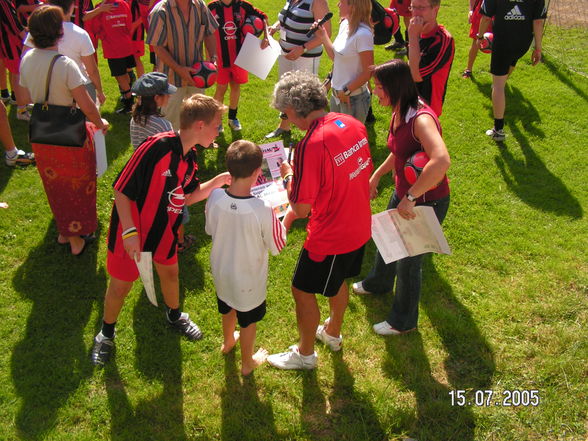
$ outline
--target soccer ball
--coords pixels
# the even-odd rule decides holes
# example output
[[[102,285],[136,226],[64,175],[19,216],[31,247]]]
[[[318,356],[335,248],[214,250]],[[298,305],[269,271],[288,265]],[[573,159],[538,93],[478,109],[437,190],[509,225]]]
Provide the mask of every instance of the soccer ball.
[[[197,62],[191,67],[197,71],[191,75],[195,86],[199,88],[206,88],[210,87],[216,83],[217,73],[217,69],[215,65],[210,62],[205,61],[201,62]]]
[[[245,20],[242,28],[242,32],[244,37],[249,33],[253,34],[254,36],[259,37],[262,33],[264,29],[264,24],[263,20],[256,16],[248,16]]]
[[[404,168],[404,174],[406,179],[410,185],[413,185],[417,180],[426,164],[428,163],[429,159],[428,155],[423,151],[416,151],[406,162]]]
[[[489,32],[486,32],[483,36],[483,37],[480,43],[480,51],[484,53],[490,53],[492,52],[493,40],[493,33]]]
[[[396,9],[384,8],[386,14],[383,20],[384,25],[386,28],[391,30],[392,34],[394,34],[398,31],[400,23],[399,21],[399,17],[397,13]]]

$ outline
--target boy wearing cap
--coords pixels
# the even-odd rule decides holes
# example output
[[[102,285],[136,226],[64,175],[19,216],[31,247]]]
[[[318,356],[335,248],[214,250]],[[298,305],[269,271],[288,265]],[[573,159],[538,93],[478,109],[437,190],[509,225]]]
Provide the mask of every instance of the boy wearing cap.
[[[132,115],[130,122],[130,131],[131,143],[135,149],[147,138],[158,133],[165,132],[173,130],[171,123],[161,115],[161,107],[165,106],[168,102],[171,94],[175,93],[177,89],[175,86],[169,84],[167,75],[159,72],[152,72],[141,76],[133,85],[131,91],[138,98],[133,108]]]
[[[102,329],[95,337],[90,359],[94,365],[104,365],[113,353],[116,321],[126,298],[139,274],[135,259],[140,260],[140,252],[151,252],[154,265],[159,276],[168,324],[192,341],[202,338],[202,332],[186,313],[180,310],[177,250],[177,231],[181,221],[182,208],[207,198],[212,190],[230,183],[230,174],[222,173],[201,185],[196,175],[197,169],[195,144],[208,145],[218,136],[218,129],[225,107],[212,98],[197,93],[182,102],[180,117],[180,130],[176,132],[169,131],[152,136],[139,146],[114,182],[115,203],[112,212],[108,236],[107,269],[111,277],[105,297]]]
[[[218,189],[212,192],[206,204],[206,232],[212,236],[212,248],[210,257],[211,267],[217,294],[218,311],[222,314],[222,323],[224,340],[221,350],[225,354],[232,350],[239,338],[240,340],[242,365],[241,371],[243,375],[248,375],[267,358],[268,352],[264,349],[260,349],[254,354],[256,323],[264,317],[266,310],[266,286],[268,270],[268,250],[275,256],[284,248],[286,241],[285,230],[268,203],[251,195],[251,189],[261,172],[263,156],[259,147],[251,141],[240,140],[232,143],[227,150],[226,159],[227,168],[231,176],[231,184],[226,190]],[[234,330],[238,321],[241,330],[240,334]]]

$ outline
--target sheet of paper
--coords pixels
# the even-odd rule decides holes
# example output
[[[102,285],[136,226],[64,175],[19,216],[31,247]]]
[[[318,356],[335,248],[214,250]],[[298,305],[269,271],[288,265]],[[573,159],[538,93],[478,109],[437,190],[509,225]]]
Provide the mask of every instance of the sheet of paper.
[[[277,59],[281,50],[277,41],[272,38],[269,38],[270,45],[265,49],[261,50],[261,41],[252,34],[248,33],[245,38],[235,61],[235,64],[253,74],[262,80],[266,79]]]
[[[146,294],[149,300],[153,305],[157,307],[158,305],[155,292],[153,275],[152,256],[152,252],[141,252],[140,261],[137,261],[137,257],[135,255],[135,261],[137,265],[142,283],[143,283]]]
[[[105,140],[105,136],[101,130],[94,131],[93,137],[95,149],[96,159],[97,176],[100,177],[104,174],[107,168],[107,161]]]
[[[280,172],[280,165],[286,158],[286,153],[282,141],[280,140],[275,142],[259,145],[263,153],[262,171],[255,185],[251,191],[254,196],[269,202],[275,213],[279,218],[284,216],[288,206],[288,202],[287,193],[283,186],[283,182]]]
[[[396,209],[389,210],[372,216],[372,236],[385,263],[389,263],[407,257],[432,252],[443,254],[452,254],[432,207],[424,206],[414,207],[415,219],[407,220],[401,217]]]

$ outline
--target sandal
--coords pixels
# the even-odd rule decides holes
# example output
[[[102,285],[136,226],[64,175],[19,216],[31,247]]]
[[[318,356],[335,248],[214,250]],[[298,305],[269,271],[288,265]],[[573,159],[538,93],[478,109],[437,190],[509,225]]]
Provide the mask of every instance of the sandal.
[[[467,69],[463,71],[461,76],[462,76],[463,79],[470,79],[472,76],[472,71]]]
[[[192,247],[194,244],[196,239],[194,235],[189,234],[185,234],[184,237],[184,241],[180,243],[179,241],[177,247],[178,253],[181,253]]]

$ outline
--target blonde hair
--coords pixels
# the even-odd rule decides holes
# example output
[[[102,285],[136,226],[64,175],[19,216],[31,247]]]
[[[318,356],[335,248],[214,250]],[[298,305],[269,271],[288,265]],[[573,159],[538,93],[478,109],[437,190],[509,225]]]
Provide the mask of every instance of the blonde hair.
[[[181,105],[180,118],[180,129],[187,129],[196,121],[202,121],[207,124],[211,123],[216,115],[225,111],[226,107],[224,104],[220,103],[211,97],[201,94],[195,94],[190,97],[185,99]]]
[[[372,7],[371,0],[348,0],[350,12],[347,18],[349,27],[349,36],[353,36],[358,29],[361,23],[365,24],[372,29],[371,14]]]

